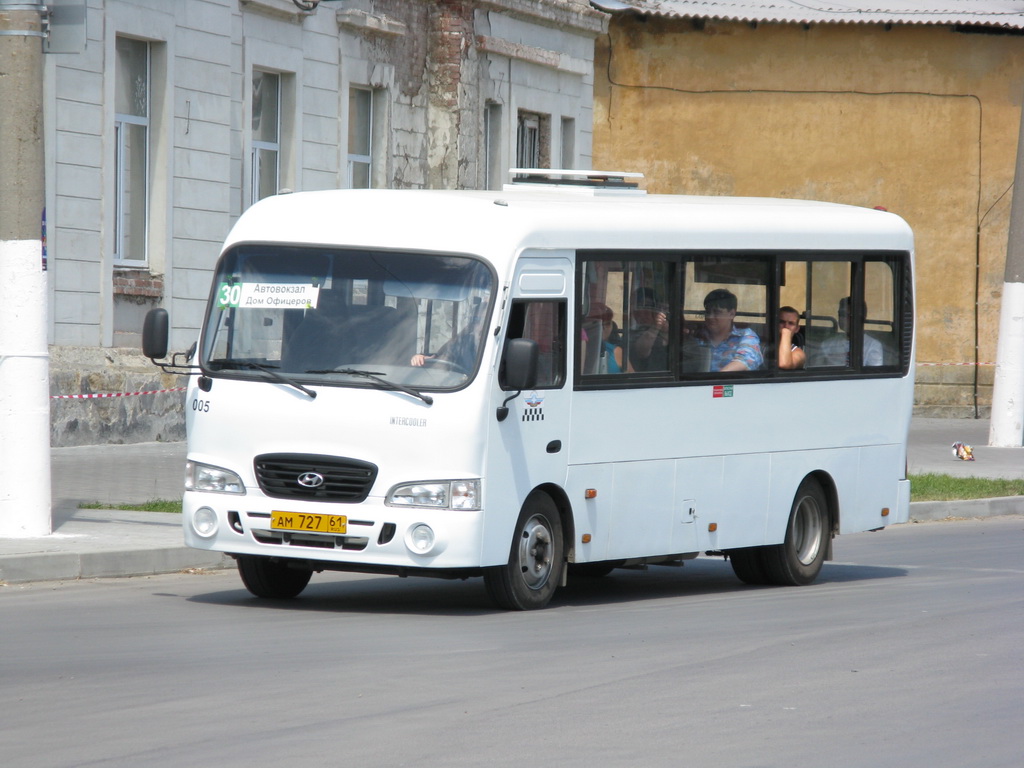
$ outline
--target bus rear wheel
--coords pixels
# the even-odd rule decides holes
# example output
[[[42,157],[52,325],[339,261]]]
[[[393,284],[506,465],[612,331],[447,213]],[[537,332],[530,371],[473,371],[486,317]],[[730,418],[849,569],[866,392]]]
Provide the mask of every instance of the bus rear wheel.
[[[507,564],[487,569],[484,575],[485,584],[491,598],[499,607],[509,610],[527,610],[543,608],[548,604],[561,580],[564,556],[564,547],[561,522],[556,506],[551,498],[543,493],[537,493],[530,496],[524,505],[517,522]]]
[[[743,582],[750,585],[763,585],[769,583],[769,578],[764,563],[762,547],[748,547],[728,551],[729,561],[736,576]]]
[[[285,562],[262,556],[238,555],[237,560],[238,570],[243,583],[250,593],[257,597],[271,599],[289,599],[298,596],[308,584],[312,575],[311,570],[291,568]]]
[[[762,548],[762,555],[765,571],[771,583],[786,586],[800,586],[812,583],[819,575],[826,556],[831,529],[827,500],[819,482],[811,477],[805,478],[799,487],[792,506],[784,543]]]

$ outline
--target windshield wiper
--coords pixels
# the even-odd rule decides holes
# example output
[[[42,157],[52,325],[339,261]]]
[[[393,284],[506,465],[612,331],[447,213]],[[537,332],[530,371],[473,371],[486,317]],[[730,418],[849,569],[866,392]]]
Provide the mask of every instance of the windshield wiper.
[[[316,399],[317,393],[288,377],[277,372],[273,367],[264,365],[250,361],[232,360],[218,360],[216,361],[210,361],[210,365],[216,365],[220,366],[220,370],[227,368],[237,368],[258,370],[265,373],[273,379],[281,383],[286,384],[295,388],[307,395],[312,399]]]
[[[411,395],[421,400],[428,405],[432,405],[433,401],[432,397],[423,393],[413,389],[388,380],[381,377],[382,372],[367,371],[349,368],[343,368],[341,369],[335,369],[307,371],[307,373],[327,374],[328,373],[337,373],[361,377],[370,379],[382,385],[389,390],[398,391]]]

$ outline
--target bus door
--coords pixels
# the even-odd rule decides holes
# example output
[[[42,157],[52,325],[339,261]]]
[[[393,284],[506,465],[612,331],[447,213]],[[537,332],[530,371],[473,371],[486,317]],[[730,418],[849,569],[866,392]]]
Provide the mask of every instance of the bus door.
[[[567,254],[563,256],[525,256],[518,262],[510,290],[505,339],[528,338],[537,342],[539,353],[537,386],[516,396],[503,385],[503,376],[499,373],[499,405],[507,399],[508,414],[499,425],[503,456],[508,468],[495,474],[512,473],[507,481],[515,486],[511,496],[521,502],[531,490],[547,482],[564,488],[566,472],[571,389],[566,385],[568,305],[573,273],[572,261]]]

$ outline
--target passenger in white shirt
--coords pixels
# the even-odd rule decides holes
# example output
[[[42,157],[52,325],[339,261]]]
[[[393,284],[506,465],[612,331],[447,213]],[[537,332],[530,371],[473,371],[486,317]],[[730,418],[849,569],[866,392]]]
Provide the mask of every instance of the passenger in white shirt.
[[[850,366],[849,314],[849,297],[845,297],[840,300],[838,311],[838,321],[840,331],[822,341],[813,363],[815,367],[840,366]],[[863,366],[868,367],[877,367],[883,365],[883,347],[880,341],[864,332],[863,337]],[[862,307],[861,321],[866,316],[867,308],[865,303]]]

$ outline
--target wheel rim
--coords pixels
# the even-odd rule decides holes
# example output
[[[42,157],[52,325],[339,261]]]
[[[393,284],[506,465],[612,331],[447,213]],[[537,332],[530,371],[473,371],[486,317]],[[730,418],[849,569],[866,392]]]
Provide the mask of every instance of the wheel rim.
[[[545,519],[540,516],[533,516],[526,523],[522,530],[519,543],[519,565],[525,585],[532,590],[541,589],[548,582],[552,569],[553,541],[551,531]]]
[[[811,565],[817,557],[821,546],[823,527],[822,515],[818,502],[811,496],[805,496],[799,502],[793,516],[793,524],[791,532],[791,539],[795,554],[800,563],[806,566]]]

